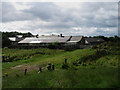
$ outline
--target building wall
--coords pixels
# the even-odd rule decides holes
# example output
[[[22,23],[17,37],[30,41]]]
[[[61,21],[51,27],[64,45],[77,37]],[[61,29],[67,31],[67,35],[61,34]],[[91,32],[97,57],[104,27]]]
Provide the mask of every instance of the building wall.
[[[82,39],[76,44],[83,45],[85,44],[85,38],[83,36]]]

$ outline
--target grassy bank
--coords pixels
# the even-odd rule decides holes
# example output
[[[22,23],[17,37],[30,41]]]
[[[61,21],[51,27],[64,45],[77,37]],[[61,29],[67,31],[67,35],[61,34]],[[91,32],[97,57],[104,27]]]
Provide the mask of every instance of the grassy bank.
[[[45,87],[52,88],[102,88],[113,88],[118,87],[118,73],[117,69],[113,68],[107,68],[99,67],[95,69],[87,68],[81,68],[78,70],[69,70],[49,71],[43,72],[39,74],[36,73],[38,72],[32,72],[27,74],[29,75],[25,76],[22,74],[21,73],[20,77],[13,76],[3,79],[3,87],[8,88],[31,88],[47,88]]]
[[[56,49],[46,49],[44,48],[24,50],[14,49],[16,50],[10,49],[3,49],[3,55],[10,55],[12,58],[15,54],[15,56],[20,57],[24,55],[31,58],[28,58],[24,59],[24,57],[18,60],[14,60],[11,62],[3,62],[3,87],[6,88],[15,88],[13,87],[20,88],[26,88],[24,87],[31,88],[46,88],[44,87],[53,88],[80,88],[109,88],[120,87],[118,83],[118,71],[120,66],[119,61],[120,48],[119,47],[117,42],[106,42],[102,44],[92,48],[80,49],[72,51],[67,51]],[[49,71],[46,69],[42,72],[38,74],[38,72],[39,66],[43,67],[49,64],[50,63],[51,63],[55,65],[55,70],[53,71]],[[67,59],[67,66],[69,66],[65,69],[61,68],[64,66],[65,59]],[[24,69],[28,67],[28,71],[26,76],[24,76]],[[4,76],[6,75],[5,72],[9,76]],[[18,65],[22,65],[19,68]]]

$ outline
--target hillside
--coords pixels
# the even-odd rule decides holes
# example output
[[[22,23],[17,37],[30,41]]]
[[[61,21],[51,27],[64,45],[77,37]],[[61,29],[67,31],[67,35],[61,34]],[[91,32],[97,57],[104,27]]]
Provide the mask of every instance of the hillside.
[[[119,42],[106,42],[97,46],[93,46],[92,48],[80,49],[72,51],[67,51],[56,49],[48,49],[44,48],[36,49],[27,49],[29,50],[21,49],[22,50],[16,49],[3,49],[3,56],[7,56],[7,57],[3,63],[3,88],[30,88],[46,88],[44,87],[52,88],[56,88],[54,87],[61,88],[115,88],[120,87],[118,84],[118,72],[120,65],[118,62],[119,55],[120,53]],[[47,71],[49,70],[45,69],[42,72],[38,73],[39,67],[43,67],[42,68],[46,67],[49,63],[54,64],[55,68],[55,70]],[[27,71],[28,69],[27,75],[24,75],[24,71],[27,67]],[[67,63],[65,65],[65,59],[67,59]]]

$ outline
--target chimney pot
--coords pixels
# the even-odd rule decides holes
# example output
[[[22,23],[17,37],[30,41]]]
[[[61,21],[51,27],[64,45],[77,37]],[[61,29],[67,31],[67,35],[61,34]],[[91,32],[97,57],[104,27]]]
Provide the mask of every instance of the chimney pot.
[[[60,34],[60,37],[62,37],[62,34]]]

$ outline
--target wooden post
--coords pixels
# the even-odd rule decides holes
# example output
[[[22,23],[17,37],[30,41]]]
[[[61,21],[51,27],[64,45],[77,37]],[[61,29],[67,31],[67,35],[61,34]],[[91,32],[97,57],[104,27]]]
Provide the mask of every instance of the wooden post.
[[[52,66],[52,70],[54,70],[54,63]]]
[[[28,74],[27,73],[27,69],[25,69],[25,71],[24,75]]]
[[[65,57],[65,64],[67,64],[67,59]]]
[[[2,61],[4,62],[5,61],[5,57],[3,55],[2,57]]]
[[[51,64],[47,64],[50,66],[48,66],[48,70],[51,70]]]
[[[40,66],[39,68],[39,72],[42,72],[42,68]]]

